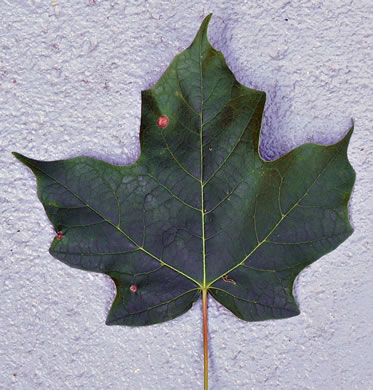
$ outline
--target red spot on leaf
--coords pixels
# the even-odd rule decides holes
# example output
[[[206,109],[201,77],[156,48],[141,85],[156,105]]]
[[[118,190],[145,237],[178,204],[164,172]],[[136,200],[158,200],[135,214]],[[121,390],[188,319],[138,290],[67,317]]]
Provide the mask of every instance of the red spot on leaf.
[[[163,115],[161,115],[158,119],[157,123],[158,127],[164,128],[168,126],[169,120],[167,116]]]
[[[62,232],[58,232],[56,237],[59,241],[60,240],[63,238],[63,233]]]
[[[136,293],[138,289],[139,288],[135,285],[131,285],[129,288],[131,292]]]

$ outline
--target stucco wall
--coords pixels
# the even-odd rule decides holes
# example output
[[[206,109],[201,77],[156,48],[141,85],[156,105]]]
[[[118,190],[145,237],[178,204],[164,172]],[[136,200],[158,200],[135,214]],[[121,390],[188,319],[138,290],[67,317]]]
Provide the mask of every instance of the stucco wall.
[[[108,1],[100,0],[0,0],[0,297],[0,388],[29,390],[62,389],[101,390],[146,389],[201,389],[203,378],[202,362],[201,303],[197,304],[186,314],[170,322],[146,328],[107,327],[104,321],[114,295],[114,286],[108,277],[69,268],[50,256],[48,250],[54,232],[36,196],[35,180],[31,172],[12,157],[11,150],[48,161],[84,154],[117,163],[133,162],[139,154],[140,91],[155,83],[175,55],[190,44],[204,16],[214,13],[209,32],[211,43],[225,54],[228,64],[241,83],[267,92],[267,100],[261,144],[262,153],[270,160],[305,142],[332,143],[342,138],[354,117],[356,128],[349,150],[350,160],[358,175],[350,206],[354,234],[336,250],[307,268],[296,281],[296,294],[302,311],[301,315],[287,320],[245,323],[210,300],[209,305],[211,389],[306,390],[373,389],[372,228],[373,187],[372,182],[373,137],[372,133],[373,9],[371,0],[299,1],[263,0],[259,2],[240,0],[227,1],[191,0]]]

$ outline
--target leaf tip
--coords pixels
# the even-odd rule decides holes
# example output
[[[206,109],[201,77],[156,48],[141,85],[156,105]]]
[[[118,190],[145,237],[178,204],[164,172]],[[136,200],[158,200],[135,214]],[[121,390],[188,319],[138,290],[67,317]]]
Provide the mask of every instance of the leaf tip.
[[[12,152],[12,155],[16,158],[21,161],[23,161],[24,157],[24,156],[16,152]]]
[[[109,311],[106,318],[105,323],[108,326],[119,325],[121,324],[119,318],[118,319],[118,315],[115,314],[116,310],[116,307],[115,302]]]
[[[212,13],[209,13],[204,19],[198,31],[194,40],[194,42],[200,39],[203,40],[203,39],[207,39],[207,36],[208,26],[212,16]]]
[[[354,120],[355,119],[351,118],[351,126],[349,130],[344,138],[348,138],[346,137],[350,138],[354,130]]]
[[[30,161],[32,161],[32,160],[25,156],[21,154],[16,152],[12,152],[13,156],[19,160],[21,162],[27,166],[30,166]]]
[[[116,325],[116,324],[115,320],[114,320],[108,316],[105,322],[106,325],[109,326]]]
[[[298,306],[296,305],[295,309],[294,307],[293,309],[293,313],[292,317],[293,317],[297,316],[301,314],[301,312]]]
[[[213,15],[213,13],[209,13],[204,19],[204,23],[206,20],[207,24],[208,24]]]
[[[352,118],[352,124],[350,128],[343,138],[338,142],[340,144],[344,144],[346,148],[348,147],[351,137],[354,131],[354,122]]]

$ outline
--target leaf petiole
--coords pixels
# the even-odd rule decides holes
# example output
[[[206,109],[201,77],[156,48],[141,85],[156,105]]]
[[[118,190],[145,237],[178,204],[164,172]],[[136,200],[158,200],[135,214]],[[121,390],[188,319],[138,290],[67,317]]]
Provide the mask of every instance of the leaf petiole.
[[[202,300],[203,322],[203,333],[204,365],[204,390],[208,390],[208,333],[207,302],[207,289],[202,289]]]

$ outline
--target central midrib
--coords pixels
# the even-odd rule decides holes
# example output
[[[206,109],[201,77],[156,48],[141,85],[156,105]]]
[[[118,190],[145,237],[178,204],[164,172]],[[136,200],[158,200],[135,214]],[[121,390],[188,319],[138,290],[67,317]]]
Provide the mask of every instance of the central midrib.
[[[203,181],[204,177],[203,148],[203,106],[204,102],[203,93],[204,93],[203,88],[202,58],[202,38],[200,41],[200,56],[199,60],[200,70],[200,92],[201,96],[200,119],[200,175],[201,197],[201,213],[202,235],[202,251],[203,271],[202,290],[207,291],[206,270],[206,265],[205,230],[205,217],[204,194],[204,186]]]

